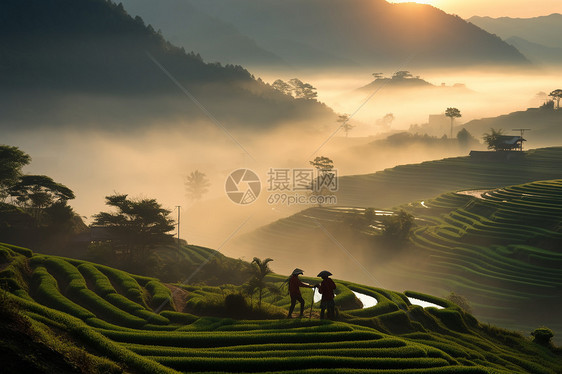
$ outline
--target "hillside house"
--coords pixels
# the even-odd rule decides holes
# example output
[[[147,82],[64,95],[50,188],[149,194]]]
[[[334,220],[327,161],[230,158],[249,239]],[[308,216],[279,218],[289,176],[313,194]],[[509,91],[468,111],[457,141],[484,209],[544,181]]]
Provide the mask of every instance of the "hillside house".
[[[522,151],[523,149],[523,142],[526,140],[520,136],[504,135],[500,135],[498,138],[498,144],[496,148],[497,151],[515,151],[513,150]]]
[[[522,152],[523,148],[523,142],[526,140],[520,136],[506,135],[499,135],[493,151],[470,151],[470,157],[478,160],[501,161],[521,160],[526,154]]]

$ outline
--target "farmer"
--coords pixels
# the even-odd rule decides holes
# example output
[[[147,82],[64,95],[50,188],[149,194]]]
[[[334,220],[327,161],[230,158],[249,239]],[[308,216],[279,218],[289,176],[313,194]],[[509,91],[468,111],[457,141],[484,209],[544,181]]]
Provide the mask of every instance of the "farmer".
[[[324,270],[317,275],[323,279],[319,285],[317,285],[319,292],[322,296],[321,301],[321,311],[320,318],[324,320],[324,313],[327,308],[327,317],[334,320],[335,314],[334,290],[337,288],[333,280],[328,277],[333,274],[328,271]]]
[[[291,300],[291,304],[289,310],[287,318],[292,318],[292,313],[298,300],[300,304],[300,317],[303,317],[304,309],[304,299],[303,299],[300,291],[300,287],[314,288],[314,286],[304,283],[298,278],[299,274],[303,274],[303,270],[296,268],[289,279],[288,289]]]

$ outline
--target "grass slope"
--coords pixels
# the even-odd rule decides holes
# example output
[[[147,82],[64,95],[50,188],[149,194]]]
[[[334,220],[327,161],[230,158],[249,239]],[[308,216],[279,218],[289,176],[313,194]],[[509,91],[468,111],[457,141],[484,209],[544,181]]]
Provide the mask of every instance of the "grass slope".
[[[8,245],[0,245],[1,282],[4,288],[1,312],[5,315],[8,303],[14,306],[8,314],[34,327],[26,333],[37,341],[49,334],[48,345],[70,360],[71,355],[64,349],[62,340],[84,347],[83,356],[89,359],[88,372],[117,372],[123,370],[141,373],[214,372],[292,372],[394,373],[554,373],[562,371],[560,356],[551,349],[536,344],[514,333],[482,325],[473,317],[449,302],[413,292],[407,294],[441,304],[445,309],[425,308],[411,305],[404,294],[338,280],[338,302],[342,310],[338,322],[313,319],[295,319],[239,320],[176,312],[172,303],[170,310],[159,313],[147,306],[158,292],[168,288],[157,280],[133,275],[92,263],[52,256],[34,255],[30,250]],[[237,286],[209,287],[176,285],[188,292],[187,307],[204,311],[224,303],[225,294],[240,292]],[[288,296],[265,294],[264,302],[268,310],[283,310],[289,303]],[[351,291],[358,291],[375,297],[379,302],[374,307],[358,310]],[[284,282],[283,276],[270,275],[267,280],[279,286]],[[19,339],[10,339],[2,338],[2,345],[15,346]],[[310,290],[305,290],[304,298],[310,300]],[[9,325],[3,317],[2,329]]]

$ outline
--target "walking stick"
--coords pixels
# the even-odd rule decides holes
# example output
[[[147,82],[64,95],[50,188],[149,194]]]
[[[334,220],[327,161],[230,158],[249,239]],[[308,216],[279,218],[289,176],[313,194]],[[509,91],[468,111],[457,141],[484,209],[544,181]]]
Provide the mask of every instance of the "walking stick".
[[[311,318],[312,314],[312,310],[314,302],[314,298],[315,290],[317,288],[313,287],[313,292],[312,296],[311,305],[309,317],[309,321]]]

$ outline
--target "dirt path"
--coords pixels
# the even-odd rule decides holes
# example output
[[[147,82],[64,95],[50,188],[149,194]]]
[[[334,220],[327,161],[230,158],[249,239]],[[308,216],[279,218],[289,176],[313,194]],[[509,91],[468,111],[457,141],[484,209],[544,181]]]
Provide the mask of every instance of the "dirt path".
[[[189,292],[178,287],[170,284],[164,284],[171,292],[174,305],[176,311],[180,312],[184,312],[186,307],[186,303],[187,297],[189,294]]]

